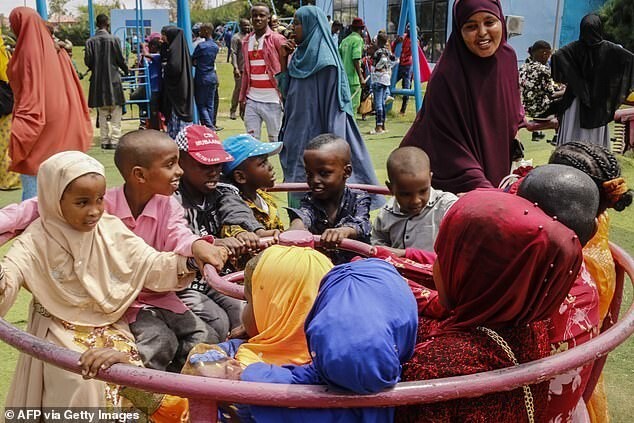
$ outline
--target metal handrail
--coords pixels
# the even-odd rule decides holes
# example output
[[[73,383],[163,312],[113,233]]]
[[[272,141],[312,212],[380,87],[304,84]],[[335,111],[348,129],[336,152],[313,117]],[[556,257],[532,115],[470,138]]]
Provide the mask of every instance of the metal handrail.
[[[215,421],[215,403],[225,402],[284,407],[330,408],[395,406],[418,403],[430,403],[479,396],[494,392],[508,391],[524,385],[538,383],[597,360],[610,352],[634,333],[634,305],[632,305],[622,320],[595,338],[570,350],[542,359],[514,367],[470,375],[422,381],[398,383],[395,388],[375,394],[361,395],[337,392],[326,386],[289,385],[247,382],[207,378],[169,373],[119,364],[99,372],[98,379],[126,386],[131,386],[150,391],[167,393],[190,398],[193,422]],[[81,373],[78,364],[79,353],[61,347],[22,331],[0,319],[0,339],[27,354],[72,372]],[[634,280],[634,260],[617,246],[611,245],[616,265]]]
[[[462,398],[476,397],[495,392],[509,391],[524,385],[542,382],[592,362],[597,362],[602,367],[604,357],[634,333],[634,302],[621,321],[617,322],[595,338],[579,346],[558,354],[514,367],[469,375],[421,381],[399,383],[395,387],[376,394],[361,395],[337,391],[331,387],[315,385],[291,385],[235,381],[177,374],[120,364],[99,372],[97,379],[125,386],[186,397],[190,399],[191,422],[215,422],[217,418],[217,403],[223,402],[282,407],[326,408],[381,407],[440,402]],[[79,353],[59,346],[22,331],[0,319],[0,339],[24,353],[74,373],[82,373],[78,363]],[[243,288],[234,282],[242,279],[242,271],[221,279],[211,266],[205,266],[205,276],[212,286],[224,289],[227,294],[239,298],[243,297]],[[616,267],[617,287],[623,287],[625,273],[634,281],[634,260],[618,246],[610,244]],[[371,255],[372,247],[354,240],[344,240],[340,247],[366,255]],[[279,184],[269,191],[308,191],[307,184]],[[349,188],[359,189],[378,194],[386,194],[387,188],[350,183]],[[614,305],[620,303],[621,293],[617,291]],[[320,236],[312,236],[312,242],[318,245]],[[617,316],[616,310],[612,310],[614,320]]]
[[[223,276],[220,276],[213,267],[206,265],[204,269],[205,278],[209,286],[223,294],[236,299],[244,299],[244,287],[236,282],[242,282],[244,272],[240,271]],[[279,243],[282,245],[299,245],[292,238],[303,237],[301,246],[319,247],[321,236],[311,234],[306,231],[286,231],[280,235]],[[372,256],[373,252],[373,247],[365,243],[350,239],[343,239],[337,249],[353,252],[366,257]],[[266,245],[271,239],[271,237],[260,238],[261,245]],[[291,234],[299,234],[294,236]]]
[[[460,398],[475,397],[494,392],[507,391],[528,384],[541,382],[596,360],[610,352],[634,333],[634,305],[632,305],[622,320],[606,331],[588,342],[562,353],[515,367],[464,376],[413,382],[398,383],[395,388],[371,395],[362,395],[333,392],[332,388],[324,386],[286,385],[223,380],[176,374],[119,364],[98,373],[98,379],[118,384],[152,391],[172,394],[190,398],[192,407],[192,422],[215,421],[215,402],[226,402],[285,407],[337,408],[394,406],[417,403],[430,403]],[[0,339],[29,355],[72,372],[81,373],[78,364],[79,353],[61,347],[22,331],[0,319]],[[611,245],[616,265],[634,280],[634,260],[618,246]]]
[[[274,187],[266,189],[269,192],[306,192],[310,190],[310,189],[306,183],[282,183],[280,184],[276,184]],[[350,184],[345,184],[351,189],[360,190],[365,191],[371,194],[392,195],[386,187],[364,184],[356,184],[352,183]]]

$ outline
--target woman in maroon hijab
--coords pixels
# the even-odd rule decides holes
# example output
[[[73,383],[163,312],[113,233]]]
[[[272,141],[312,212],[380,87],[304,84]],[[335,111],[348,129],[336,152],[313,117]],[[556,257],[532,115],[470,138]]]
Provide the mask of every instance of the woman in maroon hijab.
[[[401,146],[412,145],[424,149],[429,155],[434,176],[433,184],[435,188],[456,193],[466,192],[477,188],[496,187],[503,177],[509,173],[511,162],[510,145],[516,134],[522,118],[521,100],[518,82],[517,58],[515,52],[507,43],[505,20],[498,0],[456,0],[453,9],[453,29],[444,51],[430,79],[422,108],[412,126],[402,141]]]
[[[471,374],[508,367],[546,357],[551,353],[546,320],[560,305],[570,290],[578,274],[582,261],[581,245],[575,233],[525,199],[496,190],[480,190],[466,194],[452,206],[442,222],[435,246],[438,255],[433,272],[439,300],[450,313],[439,321],[420,317],[417,344],[413,358],[403,366],[403,381],[423,380]],[[396,408],[396,422],[543,422],[548,396],[548,381],[507,392],[495,393],[472,399],[460,399],[434,404],[418,405]]]

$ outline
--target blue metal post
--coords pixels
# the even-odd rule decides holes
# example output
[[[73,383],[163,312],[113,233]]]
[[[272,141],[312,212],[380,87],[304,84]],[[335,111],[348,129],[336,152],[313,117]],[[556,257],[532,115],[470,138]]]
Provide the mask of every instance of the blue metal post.
[[[414,96],[415,100],[416,110],[419,111],[422,106],[422,100],[420,76],[420,63],[418,51],[418,40],[416,30],[417,25],[416,21],[415,0],[402,0],[397,33],[400,36],[404,36],[407,23],[409,23],[410,29],[410,38],[413,66],[414,89],[397,89],[396,84],[398,76],[398,63],[393,70],[391,85],[391,94]],[[402,43],[398,43],[394,53],[399,58],[402,50]]]
[[[403,7],[406,1],[408,5],[408,18],[410,26],[411,54],[412,52],[413,65],[414,75],[413,73],[414,83],[414,92],[417,112],[422,108],[422,100],[420,76],[420,60],[418,48],[418,40],[415,5],[415,0],[403,0]]]
[[[88,0],[88,17],[90,34],[91,38],[95,33],[95,22],[94,11],[93,0]]]
[[[36,0],[36,8],[39,15],[41,16],[43,20],[47,21],[48,20],[48,16],[46,0]]]
[[[141,34],[138,34],[139,40],[138,39],[140,47],[140,43],[145,41],[145,28],[143,10],[143,2],[142,0],[138,0],[138,4],[137,7],[139,10],[139,15],[141,23]]]
[[[183,30],[185,38],[187,42],[190,52],[193,52],[193,48],[191,28],[191,24],[190,11],[188,1],[184,0],[177,0],[177,25]]]

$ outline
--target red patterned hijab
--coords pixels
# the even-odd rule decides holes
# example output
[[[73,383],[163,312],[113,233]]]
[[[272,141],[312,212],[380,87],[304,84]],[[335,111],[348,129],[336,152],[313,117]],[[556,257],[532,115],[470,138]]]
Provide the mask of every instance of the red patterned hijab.
[[[485,326],[493,329],[520,326],[549,317],[565,298],[577,276],[582,262],[582,248],[574,232],[547,215],[540,209],[525,199],[495,190],[477,190],[462,197],[449,211],[442,222],[435,246],[442,283],[438,290],[447,300],[452,315],[440,324],[438,333]]]

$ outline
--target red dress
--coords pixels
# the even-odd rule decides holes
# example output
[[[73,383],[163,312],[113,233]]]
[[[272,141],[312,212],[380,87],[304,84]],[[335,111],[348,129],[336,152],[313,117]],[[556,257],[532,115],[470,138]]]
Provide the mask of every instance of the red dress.
[[[414,356],[403,368],[402,381],[424,380],[471,374],[513,366],[503,349],[487,335],[476,329],[466,331],[447,333],[437,337],[427,339],[417,345]],[[528,421],[524,398],[523,390],[519,388],[509,392],[494,393],[477,398],[452,400],[440,403],[397,407],[395,419],[397,423],[422,422],[507,422],[519,423]],[[506,340],[519,362],[523,363],[546,357],[549,353],[549,341],[546,322],[537,322],[529,326],[496,331]],[[534,401],[536,423],[542,421],[547,402],[548,392],[548,382],[530,386]],[[426,338],[431,330],[437,325],[437,321],[422,317],[419,322],[418,340]]]

